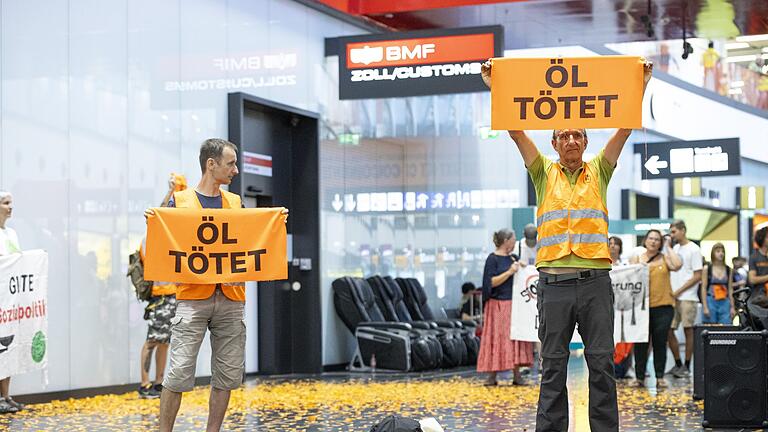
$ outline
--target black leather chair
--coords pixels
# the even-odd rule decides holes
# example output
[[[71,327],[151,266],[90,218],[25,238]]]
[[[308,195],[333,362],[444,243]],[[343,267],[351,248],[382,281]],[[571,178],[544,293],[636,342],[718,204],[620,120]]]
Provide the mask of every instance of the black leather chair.
[[[420,317],[421,320],[433,321],[437,323],[442,327],[452,329],[458,338],[462,340],[466,350],[463,354],[462,364],[475,364],[479,353],[479,347],[480,343],[479,339],[476,335],[477,323],[471,320],[443,319],[436,319],[434,314],[428,303],[428,298],[424,289],[420,282],[414,278],[397,278],[396,282],[403,292],[404,302],[408,309],[412,317]]]
[[[451,354],[457,350],[451,347],[456,343],[452,341],[453,335],[438,327],[436,323],[423,321],[413,321],[404,305],[402,293],[396,283],[389,277],[383,277],[377,275],[367,278],[375,297],[376,302],[383,314],[386,321],[393,322],[403,322],[411,324],[416,332],[427,337],[432,344],[433,349],[438,353],[434,367],[450,367],[454,366],[456,354]],[[446,353],[446,349],[453,351]]]
[[[377,368],[404,371],[412,371],[428,369],[438,362],[437,354],[432,347],[433,343],[428,338],[414,330],[410,323],[386,322],[376,303],[372,289],[365,280],[360,278],[343,277],[333,281],[334,304],[337,314],[347,327],[356,337],[358,346],[349,366],[351,371],[370,370],[371,362],[375,355]]]

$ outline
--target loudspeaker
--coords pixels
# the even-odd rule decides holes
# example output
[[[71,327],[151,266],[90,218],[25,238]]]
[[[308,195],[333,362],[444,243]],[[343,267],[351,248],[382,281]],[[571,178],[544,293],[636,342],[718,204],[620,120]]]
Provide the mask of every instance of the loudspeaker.
[[[694,341],[693,364],[693,400],[699,400],[704,399],[705,388],[704,384],[705,380],[704,355],[704,345],[702,335],[703,330],[716,331],[735,331],[740,330],[740,326],[712,324],[698,324],[694,326]]]
[[[704,419],[702,425],[706,427],[759,428],[768,428],[768,407],[766,402],[768,387],[767,368],[768,344],[768,331],[754,332],[721,332],[704,330],[702,334],[704,343],[704,361],[706,373],[704,401]]]

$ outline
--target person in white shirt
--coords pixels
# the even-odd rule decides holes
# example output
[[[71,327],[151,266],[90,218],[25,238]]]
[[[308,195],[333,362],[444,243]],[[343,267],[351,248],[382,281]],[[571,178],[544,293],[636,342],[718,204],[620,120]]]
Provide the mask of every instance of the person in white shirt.
[[[628,259],[622,259],[621,256],[623,253],[623,242],[620,237],[615,236],[611,236],[609,239],[609,249],[611,257],[612,263],[612,267],[621,266],[629,264]]]
[[[16,232],[11,228],[6,225],[6,221],[11,217],[13,209],[12,195],[8,192],[0,191],[0,256],[20,252],[21,250]],[[0,380],[0,414],[14,413],[23,409],[24,405],[17,402],[12,399],[9,394],[10,386],[10,377],[5,377]]]
[[[675,366],[668,372],[679,378],[690,377],[690,364],[693,351],[693,327],[696,320],[700,295],[706,299],[706,292],[699,293],[703,289],[701,282],[702,277],[703,259],[699,246],[687,239],[687,230],[684,220],[674,220],[670,227],[670,233],[676,244],[673,249],[678,255],[682,261],[682,267],[677,271],[671,273],[671,283],[673,291],[673,295],[676,299],[675,314],[669,333],[669,346],[675,361]],[[685,335],[685,362],[681,362],[679,344],[674,332],[682,322]],[[708,306],[704,304],[704,315],[708,314]]]
[[[537,226],[529,222],[524,228],[524,239],[521,239],[518,243],[519,261],[525,265],[534,265],[535,263],[538,246],[537,243]]]

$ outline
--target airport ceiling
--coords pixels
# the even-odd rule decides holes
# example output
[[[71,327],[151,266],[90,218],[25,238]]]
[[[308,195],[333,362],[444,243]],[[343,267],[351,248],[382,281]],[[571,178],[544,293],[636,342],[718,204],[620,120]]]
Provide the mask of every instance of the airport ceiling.
[[[314,0],[386,29],[397,31],[440,28],[465,27],[500,24],[505,28],[505,49],[566,45],[583,45],[637,41],[682,39],[684,27],[688,37],[729,40],[741,35],[768,34],[768,0],[518,0],[514,1],[492,0]],[[649,38],[649,26],[653,33]]]

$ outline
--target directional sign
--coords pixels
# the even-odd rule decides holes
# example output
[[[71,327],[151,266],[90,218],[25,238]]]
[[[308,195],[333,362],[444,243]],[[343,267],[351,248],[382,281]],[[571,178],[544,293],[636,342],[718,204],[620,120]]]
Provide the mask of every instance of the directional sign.
[[[657,142],[644,144],[635,144],[634,152],[641,155],[642,165],[642,178],[647,179],[716,176],[740,175],[740,150],[738,138],[710,140]]]

